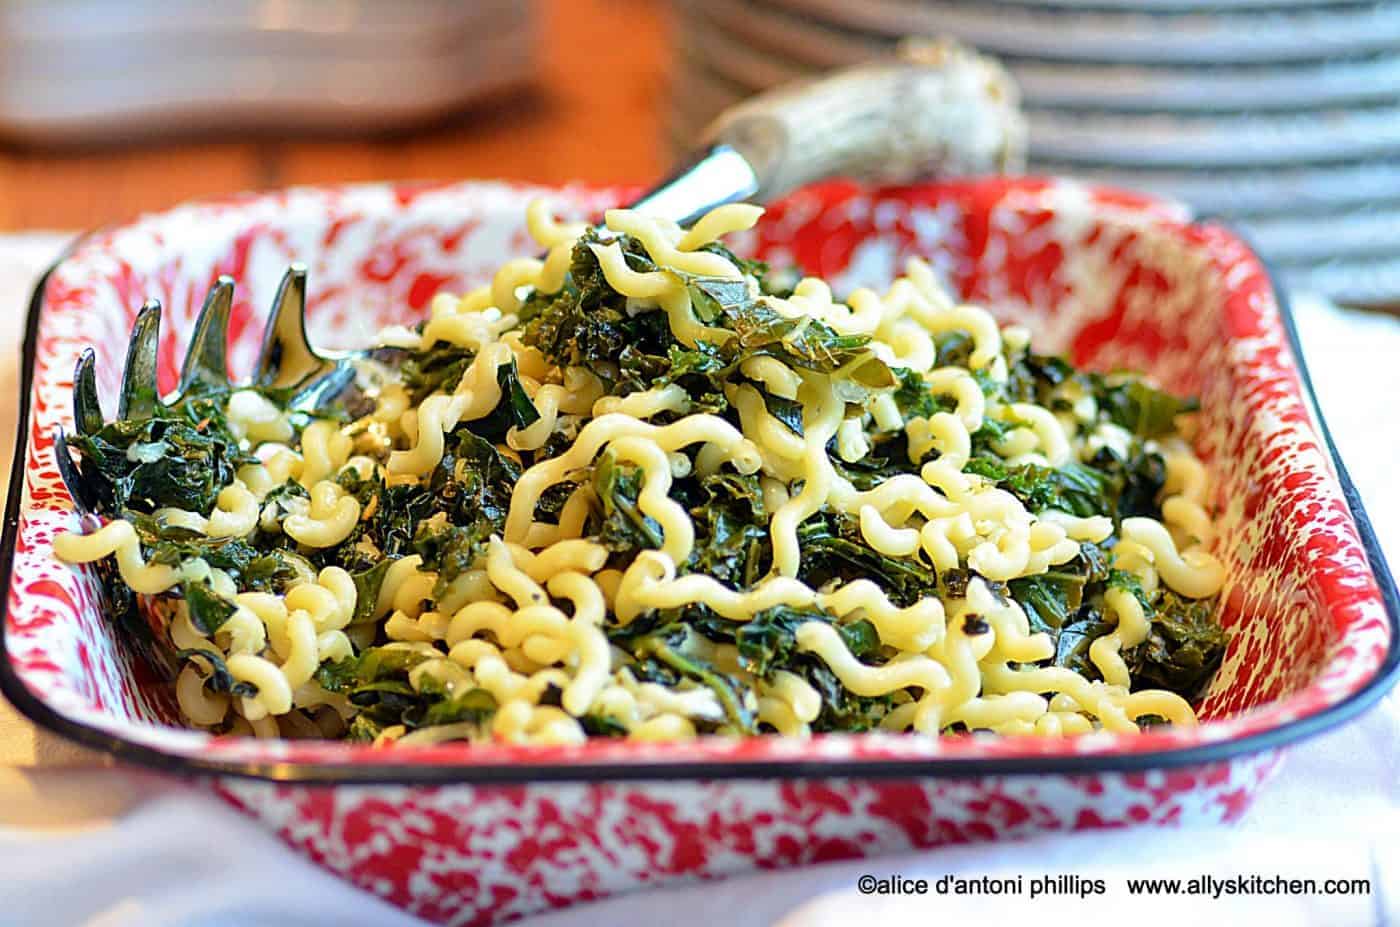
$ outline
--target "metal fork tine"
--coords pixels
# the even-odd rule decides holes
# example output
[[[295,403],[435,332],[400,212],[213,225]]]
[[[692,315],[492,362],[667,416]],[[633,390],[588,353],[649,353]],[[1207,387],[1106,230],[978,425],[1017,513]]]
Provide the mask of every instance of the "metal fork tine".
[[[95,353],[91,347],[82,352],[76,366],[74,376],[73,398],[75,425],[80,434],[88,435],[99,431],[104,425],[95,379]]]
[[[294,386],[306,380],[326,366],[326,362],[313,351],[305,332],[306,266],[298,262],[291,265],[281,281],[271,310],[260,351],[255,381],[258,386],[280,388]]]
[[[157,376],[157,361],[161,307],[158,300],[148,300],[138,314],[133,329],[123,374],[117,414],[122,419],[146,420],[153,416],[160,404]]]
[[[231,277],[221,276],[208,294],[195,324],[189,350],[182,369],[178,390],[182,395],[197,381],[215,389],[227,388],[230,384],[227,367],[227,343],[228,323],[233,301],[234,282]]]
[[[95,510],[97,502],[88,483],[83,480],[71,455],[64,430],[60,426],[56,431],[53,444],[58,468],[62,479],[74,501],[75,507],[80,514],[87,514]]]

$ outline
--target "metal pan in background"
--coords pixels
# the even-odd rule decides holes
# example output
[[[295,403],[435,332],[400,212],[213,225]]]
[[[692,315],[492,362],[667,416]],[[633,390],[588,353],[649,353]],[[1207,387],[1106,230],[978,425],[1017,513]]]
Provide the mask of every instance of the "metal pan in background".
[[[1330,260],[1313,263],[1290,263],[1278,265],[1275,269],[1284,280],[1299,291],[1323,294],[1341,305],[1381,309],[1393,312],[1400,303],[1400,258],[1383,258],[1369,261],[1348,261]]]
[[[1003,59],[1029,107],[1156,112],[1224,112],[1250,110],[1302,110],[1387,102],[1400,98],[1400,53],[1363,58],[1260,67],[1176,68],[1114,64],[1110,65]],[[678,38],[726,77],[755,91],[818,73],[819,69],[751,45],[701,15],[688,16]]]
[[[1350,53],[1344,57],[1315,60],[1242,64],[1169,66],[1141,63],[1108,63],[1092,60],[1059,61],[1003,54],[999,58],[1020,85],[1026,107],[1108,111],[1221,114],[1251,111],[1303,111],[1383,104],[1400,98],[1400,50],[1379,54]],[[704,5],[680,4],[682,15],[678,38],[696,47],[718,72],[756,91],[830,67],[848,65],[893,47],[897,35],[874,41],[842,32],[837,25],[809,19],[794,33],[785,14],[763,19],[758,9],[736,7],[731,0]],[[940,30],[934,22],[913,34],[935,34]]]
[[[1400,155],[1400,100],[1392,100],[1387,105],[1294,113],[1273,113],[1208,116],[1156,113],[1142,114],[1038,109],[1028,108],[1030,158],[1069,165],[1135,168],[1150,167],[1210,170],[1225,168],[1266,167],[1390,158]]]
[[[1050,6],[970,3],[960,0],[864,0],[860,3],[831,0],[757,0],[731,16],[786,20],[791,31],[815,23],[876,43],[895,41],[908,34],[939,32],[951,34],[989,54],[1074,62],[1180,64],[1200,65],[1312,61],[1400,50],[1400,5],[1383,2],[1318,9],[1259,10],[1146,15],[1138,11],[1067,10]],[[732,5],[738,0],[710,0],[713,6]]]
[[[1184,200],[1205,214],[1227,214],[1238,219],[1284,212],[1313,213],[1360,208],[1379,202],[1400,202],[1400,157],[1359,162],[1298,165],[1278,168],[1207,171],[1191,169],[1171,170],[1090,167],[1040,160],[1035,169],[1048,174],[1073,175],[1089,182],[1126,187]]]

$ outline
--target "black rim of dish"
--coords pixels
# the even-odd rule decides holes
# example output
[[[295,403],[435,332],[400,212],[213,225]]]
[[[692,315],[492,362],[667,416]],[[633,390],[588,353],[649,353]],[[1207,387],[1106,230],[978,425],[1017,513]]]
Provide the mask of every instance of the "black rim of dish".
[[[946,758],[650,762],[423,765],[385,763],[299,764],[238,761],[170,753],[65,716],[36,696],[16,674],[7,649],[8,593],[0,610],[0,692],[37,726],[125,762],[163,772],[192,777],[219,776],[310,785],[520,784],[527,782],[585,782],[832,778],[957,778],[1023,775],[1093,775],[1205,764],[1281,748],[1341,725],[1377,702],[1400,677],[1400,596],[1370,521],[1318,407],[1287,296],[1274,281],[1273,287],[1305,400],[1328,451],[1378,586],[1390,629],[1389,647],[1374,675],[1355,693],[1323,710],[1264,731],[1215,743],[1149,752],[1004,758]],[[27,456],[30,403],[39,323],[49,278],[71,251],[73,247],[41,276],[30,299],[22,355],[20,414],[0,552],[0,589],[10,590]]]

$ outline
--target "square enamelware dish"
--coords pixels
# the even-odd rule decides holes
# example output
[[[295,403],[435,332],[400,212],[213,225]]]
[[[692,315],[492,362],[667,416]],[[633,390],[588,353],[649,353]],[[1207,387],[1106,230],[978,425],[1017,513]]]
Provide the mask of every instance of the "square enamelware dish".
[[[1230,569],[1220,614],[1232,637],[1226,660],[1200,708],[1200,727],[1055,739],[865,734],[701,740],[664,745],[598,741],[575,747],[471,746],[380,749],[346,743],[218,738],[174,726],[172,703],[105,621],[101,588],[92,569],[72,570],[51,558],[51,539],[75,521],[53,457],[56,429],[72,427],[72,369],[81,349],[94,346],[103,395],[114,397],[130,326],[145,298],[166,306],[160,356],[164,385],[170,386],[203,295],[221,273],[239,280],[231,330],[231,364],[245,374],[253,362],[264,312],[289,261],[309,265],[311,340],[327,348],[363,344],[381,324],[419,319],[433,293],[481,284],[505,258],[533,251],[522,222],[526,201],[544,195],[562,215],[593,216],[627,190],[476,183],[301,189],[189,205],[86,237],[45,278],[33,298],[24,355],[25,395],[0,566],[8,578],[0,678],[5,695],[39,725],[128,762],[199,780],[331,870],[419,915],[444,923],[481,924],[669,880],[1073,828],[1235,821],[1279,764],[1286,745],[1346,720],[1380,697],[1397,676],[1397,594],[1358,499],[1316,415],[1290,321],[1258,259],[1224,227],[1193,223],[1177,204],[1060,180],[991,178],[870,192],[842,182],[806,189],[777,204],[739,249],[834,278],[842,288],[888,282],[908,255],[929,256],[955,291],[1035,330],[1041,350],[1069,351],[1083,365],[1145,369],[1168,388],[1202,397],[1198,449],[1211,469],[1220,531],[1216,552]]]

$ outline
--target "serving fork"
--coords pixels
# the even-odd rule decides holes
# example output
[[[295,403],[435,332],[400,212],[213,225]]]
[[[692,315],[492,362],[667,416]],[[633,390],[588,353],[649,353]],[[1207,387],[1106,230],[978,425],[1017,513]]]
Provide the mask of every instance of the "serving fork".
[[[686,225],[716,206],[743,200],[764,201],[808,183],[838,175],[879,183],[904,183],[926,176],[1015,171],[1023,164],[1025,129],[1015,85],[1000,66],[951,40],[905,42],[894,57],[768,91],[726,110],[705,130],[701,147],[677,172],[633,202],[632,208]],[[250,386],[281,391],[291,411],[314,413],[345,397],[357,379],[358,365],[368,358],[391,361],[396,348],[332,351],[314,348],[305,331],[307,268],[294,262],[280,281],[266,324]],[[161,304],[149,299],[137,314],[127,352],[117,405],[117,418],[144,422],[199,388],[217,391],[235,388],[227,369],[227,334],[235,282],[223,275],[209,292],[197,318],[175,391],[162,397],[156,381]],[[96,387],[94,351],[89,347],[79,357],[74,378],[74,421],[79,434],[93,434],[105,425]],[[59,470],[80,512],[92,512],[93,498],[60,427],[54,439]]]

